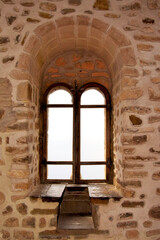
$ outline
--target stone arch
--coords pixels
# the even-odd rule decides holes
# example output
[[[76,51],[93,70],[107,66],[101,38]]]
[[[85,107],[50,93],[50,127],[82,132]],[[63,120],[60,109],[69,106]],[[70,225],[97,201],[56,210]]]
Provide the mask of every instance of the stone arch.
[[[136,60],[133,47],[130,40],[120,31],[115,27],[107,23],[102,21],[97,18],[94,18],[84,15],[73,16],[66,17],[61,17],[38,26],[34,30],[30,35],[26,42],[25,42],[23,51],[20,55],[15,68],[10,72],[10,77],[16,80],[24,80],[24,85],[21,86],[17,85],[17,101],[31,101],[30,90],[34,96],[35,107],[37,110],[37,114],[34,120],[33,128],[30,130],[36,132],[37,146],[38,144],[38,131],[39,127],[38,122],[38,109],[37,96],[40,91],[43,76],[45,70],[52,60],[66,52],[71,51],[81,51],[90,52],[104,62],[107,68],[106,72],[109,74],[111,82],[111,92],[114,109],[113,117],[114,127],[114,134],[113,138],[115,144],[114,148],[115,168],[116,178],[122,180],[123,180],[123,169],[119,167],[119,162],[123,160],[121,137],[122,119],[119,112],[124,103],[123,100],[134,99],[142,95],[140,90],[137,94],[137,89],[134,89],[122,91],[121,84],[126,81],[128,85],[128,87],[137,85],[132,84],[132,79],[127,79],[126,76],[131,76],[138,77],[138,71],[134,68],[136,64]],[[37,162],[38,156],[38,149],[37,152],[33,158],[33,168],[36,173],[33,178],[38,179],[38,166]],[[18,91],[23,88],[26,90],[25,96],[18,96]],[[31,156],[33,152],[30,150]]]

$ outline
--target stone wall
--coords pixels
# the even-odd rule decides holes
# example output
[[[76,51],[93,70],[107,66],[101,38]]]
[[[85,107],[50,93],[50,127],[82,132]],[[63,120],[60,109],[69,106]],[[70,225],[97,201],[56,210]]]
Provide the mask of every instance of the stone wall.
[[[0,7],[0,141],[0,239],[38,239],[43,238],[50,233],[59,239],[81,239],[82,236],[59,236],[56,232],[57,203],[46,203],[39,199],[33,201],[27,197],[29,193],[39,181],[39,149],[41,138],[39,138],[39,120],[40,101],[45,89],[51,84],[60,81],[70,83],[76,79],[80,84],[92,81],[97,81],[107,87],[112,99],[113,115],[113,157],[115,169],[115,177],[114,184],[122,189],[123,197],[119,202],[112,200],[92,201],[98,238],[103,239],[143,239],[160,240],[160,234],[160,149],[159,137],[160,131],[160,109],[159,105],[160,97],[160,52],[159,48],[160,38],[160,0],[129,1],[125,0],[89,0],[52,0],[48,1],[20,0],[0,0]],[[97,234],[91,234],[82,237],[88,239],[97,239]]]

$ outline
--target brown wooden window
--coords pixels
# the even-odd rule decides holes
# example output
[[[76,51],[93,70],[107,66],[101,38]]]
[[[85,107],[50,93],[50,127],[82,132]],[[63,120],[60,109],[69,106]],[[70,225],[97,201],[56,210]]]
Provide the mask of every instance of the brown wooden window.
[[[50,87],[45,93],[43,107],[43,144],[42,148],[43,155],[42,164],[40,165],[40,169],[42,182],[64,182],[73,183],[104,182],[112,183],[113,173],[113,167],[111,159],[111,152],[110,135],[111,129],[110,122],[111,110],[110,97],[108,91],[101,85],[94,83],[89,83],[78,89],[76,85],[72,87],[65,84],[57,84]]]

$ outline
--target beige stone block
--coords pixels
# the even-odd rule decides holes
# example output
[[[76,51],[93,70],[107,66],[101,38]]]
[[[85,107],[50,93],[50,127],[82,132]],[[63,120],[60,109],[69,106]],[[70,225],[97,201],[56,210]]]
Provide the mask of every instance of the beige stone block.
[[[90,19],[89,16],[79,15],[77,17],[77,21],[78,25],[87,25],[88,27]]]
[[[137,86],[135,85],[139,82],[138,81],[137,79],[134,79],[130,77],[125,76],[125,77],[121,79],[122,87],[132,87]]]
[[[78,26],[78,38],[87,38],[88,34],[88,28],[89,30],[88,26],[83,25],[85,26],[83,26],[79,25],[81,26]]]
[[[19,179],[25,179],[29,177],[29,170],[23,170],[17,169],[19,170],[12,170],[8,173],[8,177],[10,178]]]
[[[143,95],[143,90],[142,90],[139,88],[131,88],[133,89],[124,90],[122,91],[121,96],[121,100],[135,100],[139,98]]]
[[[29,53],[34,56],[36,56],[41,46],[40,40],[39,39],[36,35],[32,35],[28,40],[25,45],[24,50],[25,51]]]
[[[153,50],[154,46],[149,44],[139,43],[141,44],[137,44],[137,49],[143,51],[149,51]]]
[[[151,82],[156,84],[159,83],[160,83],[160,77],[153,77],[155,78],[151,78]]]
[[[74,26],[65,26],[61,27],[58,29],[60,38],[63,40],[65,38],[74,38],[75,36],[74,30]]]
[[[118,47],[122,47],[131,45],[130,39],[129,41],[124,34],[120,31],[115,28],[116,27],[111,27],[109,31],[108,32],[109,35],[114,42]]]
[[[109,27],[109,24],[106,23],[101,21],[101,20],[94,18],[92,22],[92,27],[97,29],[103,32],[106,32]]]
[[[72,16],[70,17],[64,17],[57,19],[56,20],[56,21],[58,28],[63,26],[74,25],[74,21]]]
[[[104,42],[104,46],[111,55],[112,56],[114,57],[116,55],[119,48],[118,47],[115,43],[110,36],[107,36]]]
[[[121,49],[119,54],[118,55],[118,60],[119,64],[129,66],[134,66],[136,65],[136,61],[135,56],[133,49],[129,47],[130,48],[123,48]]]
[[[31,66],[31,62],[32,64],[31,58],[28,54],[22,53],[19,58],[18,61],[17,66],[16,64],[17,68],[22,69],[26,71],[30,72]]]
[[[139,73],[137,69],[135,68],[127,67],[123,67],[121,71],[121,75],[122,77],[126,76],[137,77],[139,76]]]
[[[42,38],[42,37],[50,32],[55,29],[55,26],[53,22],[48,22],[46,23],[45,23],[37,27],[34,31],[38,37]]]
[[[153,89],[149,87],[148,90],[149,95],[149,99],[153,101],[160,101],[160,94],[159,93],[157,94]]]
[[[11,71],[9,75],[10,75],[10,77],[14,78],[12,79],[21,80],[27,80],[31,81],[32,78],[30,74],[24,71],[17,69],[15,69]]]
[[[143,178],[147,176],[148,176],[148,172],[142,171],[124,171],[124,177],[128,179],[129,178]]]
[[[160,42],[160,37],[158,36],[144,35],[135,35],[134,38],[136,40],[143,41],[156,42]]]
[[[17,100],[20,101],[31,101],[32,99],[32,89],[31,85],[27,82],[22,82],[24,83],[20,83],[17,87]]]

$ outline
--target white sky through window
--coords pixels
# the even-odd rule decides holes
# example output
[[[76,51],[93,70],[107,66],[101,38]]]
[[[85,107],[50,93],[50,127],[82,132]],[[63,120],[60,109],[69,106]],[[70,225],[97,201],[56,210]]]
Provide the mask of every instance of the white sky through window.
[[[73,108],[71,107],[69,108],[48,108],[48,132],[47,161],[73,161]],[[104,108],[81,108],[80,115],[80,122],[81,150],[80,149],[81,161],[105,161],[105,147],[104,145],[105,141]],[[72,176],[72,165],[48,165],[48,179],[70,179]],[[81,97],[81,105],[105,105],[105,99],[103,95],[97,90],[93,89],[89,89],[84,92]],[[81,168],[81,179],[105,179],[105,165],[97,166],[87,166],[83,165]],[[58,89],[49,94],[48,99],[48,104],[72,104],[72,98],[71,94],[67,91],[62,89]]]

